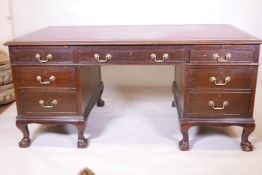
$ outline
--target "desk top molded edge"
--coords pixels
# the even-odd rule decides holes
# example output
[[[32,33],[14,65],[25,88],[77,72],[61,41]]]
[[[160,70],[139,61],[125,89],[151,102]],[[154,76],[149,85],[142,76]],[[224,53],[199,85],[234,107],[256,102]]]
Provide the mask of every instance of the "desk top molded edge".
[[[172,45],[211,44],[262,44],[262,40],[255,37],[229,24],[190,24],[186,25],[152,25],[110,26],[52,26],[39,30],[5,43],[5,45],[57,45]]]

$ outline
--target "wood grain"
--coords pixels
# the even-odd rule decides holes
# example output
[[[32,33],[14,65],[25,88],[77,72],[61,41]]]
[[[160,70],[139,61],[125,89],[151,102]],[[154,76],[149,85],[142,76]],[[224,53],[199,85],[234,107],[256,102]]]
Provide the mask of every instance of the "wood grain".
[[[208,24],[204,25],[165,25],[129,26],[64,26],[48,27],[5,43],[7,45],[141,45],[164,44],[257,44],[262,42],[262,41],[230,25],[222,24]]]
[[[19,143],[19,147],[28,147],[31,143],[28,127],[29,123],[52,124],[71,124],[77,127],[78,133],[78,148],[86,148],[88,143],[84,136],[85,122],[95,103],[99,107],[103,106],[104,102],[101,98],[104,86],[101,80],[101,72],[100,65],[176,65],[175,78],[172,88],[175,100],[171,106],[177,106],[181,133],[183,137],[179,144],[179,148],[184,151],[189,149],[189,129],[194,126],[208,126],[213,127],[236,126],[243,127],[241,142],[241,148],[245,151],[253,151],[253,146],[248,139],[250,134],[254,131],[255,125],[253,113],[257,75],[260,44],[262,41],[230,25],[174,25],[152,26],[86,26],[78,27],[72,26],[48,27],[6,43],[9,47],[17,104],[18,114],[16,124],[23,134],[23,138]],[[38,74],[45,80],[52,75],[58,77],[51,85],[40,85],[36,78]],[[54,98],[59,102],[52,108],[44,109],[39,103],[40,98],[44,100],[48,106]],[[210,81],[210,77],[215,77],[220,84],[226,77],[230,77],[230,81],[225,86],[218,86]],[[53,58],[45,63],[39,62],[35,57],[38,53],[42,60],[52,53]],[[209,101],[214,101],[214,107],[221,107],[226,100],[229,104],[223,109],[214,109],[210,106]],[[151,58],[151,54],[155,54],[158,60],[162,59],[164,54],[169,56],[160,63]],[[95,57],[95,53],[104,60],[106,55],[110,54],[111,58],[103,62]]]

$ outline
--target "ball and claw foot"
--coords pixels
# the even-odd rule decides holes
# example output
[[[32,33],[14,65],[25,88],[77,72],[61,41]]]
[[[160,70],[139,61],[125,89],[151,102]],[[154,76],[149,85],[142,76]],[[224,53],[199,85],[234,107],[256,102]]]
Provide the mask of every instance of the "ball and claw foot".
[[[105,104],[104,100],[100,99],[97,101],[97,106],[99,107],[103,107]]]
[[[19,143],[19,147],[22,148],[26,148],[30,146],[31,144],[31,140],[28,138],[23,138]]]
[[[88,139],[84,138],[80,139],[79,138],[77,144],[78,148],[86,148],[88,145]]]
[[[189,149],[189,142],[187,141],[181,140],[179,143],[179,149],[182,151],[188,151]]]
[[[247,141],[249,142],[241,142],[240,147],[241,145],[242,150],[247,152],[252,151],[253,151],[253,144],[252,146],[251,142]]]
[[[172,107],[176,107],[176,105],[175,101],[172,101]]]

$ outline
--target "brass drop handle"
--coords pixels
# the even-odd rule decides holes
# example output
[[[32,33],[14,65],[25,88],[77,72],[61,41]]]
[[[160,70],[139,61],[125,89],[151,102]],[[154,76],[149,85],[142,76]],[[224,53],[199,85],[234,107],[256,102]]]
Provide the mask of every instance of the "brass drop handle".
[[[112,55],[110,54],[106,54],[105,59],[101,59],[99,54],[94,54],[94,58],[99,62],[101,63],[105,63],[106,62],[112,58]]]
[[[228,107],[229,103],[228,101],[224,101],[223,104],[223,106],[221,107],[216,107],[214,101],[209,101],[208,104],[211,108],[212,106],[212,109],[217,110],[223,110],[227,105]]]
[[[157,63],[161,63],[168,59],[169,57],[170,56],[166,53],[164,53],[161,59],[157,59],[157,55],[153,53],[150,55],[151,59],[152,59]]]
[[[232,56],[230,53],[228,53],[224,56],[220,56],[220,55],[216,53],[214,54],[213,55],[213,59],[217,60],[218,62],[223,63],[227,62]]]
[[[52,59],[53,57],[53,55],[51,54],[47,54],[46,58],[44,59],[42,59],[40,54],[36,54],[35,57],[40,63],[45,63]]]
[[[42,77],[40,76],[36,76],[36,80],[40,82],[40,84],[46,85],[51,84],[54,80],[55,82],[56,77],[55,79],[55,76],[51,75],[53,76],[50,76],[48,80],[44,81],[42,81]]]
[[[230,83],[231,78],[229,76],[225,77],[224,82],[218,81],[217,81],[216,77],[212,76],[211,78],[210,76],[210,82],[212,82],[217,86],[225,86],[229,81]]]
[[[43,108],[54,108],[54,106],[58,104],[58,101],[56,100],[52,100],[51,105],[46,105],[44,100],[39,100],[39,104],[42,105]]]

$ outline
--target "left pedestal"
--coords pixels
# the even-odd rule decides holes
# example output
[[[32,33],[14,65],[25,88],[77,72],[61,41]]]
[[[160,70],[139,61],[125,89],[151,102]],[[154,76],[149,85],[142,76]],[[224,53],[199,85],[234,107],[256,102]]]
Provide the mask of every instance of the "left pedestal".
[[[80,148],[86,148],[88,145],[88,141],[84,136],[85,126],[86,126],[85,122],[90,112],[94,105],[102,106],[105,104],[101,98],[103,90],[103,84],[101,80],[100,66],[82,66],[73,64],[75,59],[73,50],[71,47],[49,46],[43,47],[29,46],[17,47],[13,46],[9,48],[12,66],[12,72],[14,80],[17,109],[17,116],[16,125],[23,132],[23,137],[18,146],[22,148],[30,147],[31,141],[28,126],[28,124],[33,123],[53,125],[67,124],[71,124],[75,126],[78,132],[77,147]]]

